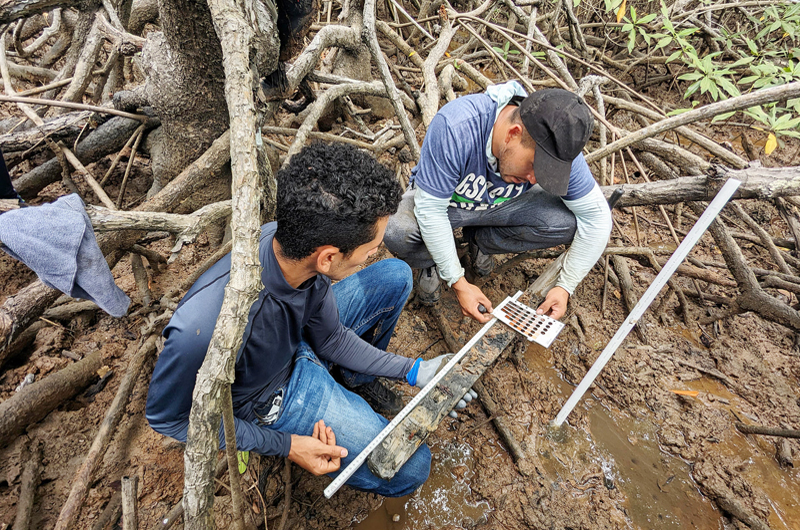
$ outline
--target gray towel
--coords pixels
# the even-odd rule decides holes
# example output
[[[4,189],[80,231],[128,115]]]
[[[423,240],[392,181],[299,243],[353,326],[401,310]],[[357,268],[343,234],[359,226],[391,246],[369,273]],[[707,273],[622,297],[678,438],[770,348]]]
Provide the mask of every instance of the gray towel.
[[[58,199],[54,203],[8,211],[0,216],[0,240],[4,245],[3,249],[13,257],[23,262],[35,272],[44,284],[74,297],[93,301],[112,316],[120,317],[125,315],[130,304],[130,299],[115,283],[110,270],[97,242],[83,202],[76,193]]]

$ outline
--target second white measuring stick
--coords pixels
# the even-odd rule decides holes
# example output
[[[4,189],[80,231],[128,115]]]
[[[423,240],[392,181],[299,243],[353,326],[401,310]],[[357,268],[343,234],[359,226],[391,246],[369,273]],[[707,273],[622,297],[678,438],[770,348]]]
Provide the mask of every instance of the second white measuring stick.
[[[394,418],[368,445],[328,486],[324,491],[325,497],[329,499],[357,470],[366,460],[372,452],[413,410],[472,348],[499,319],[493,317],[466,343],[434,377]],[[518,292],[509,299],[516,300],[523,292]]]

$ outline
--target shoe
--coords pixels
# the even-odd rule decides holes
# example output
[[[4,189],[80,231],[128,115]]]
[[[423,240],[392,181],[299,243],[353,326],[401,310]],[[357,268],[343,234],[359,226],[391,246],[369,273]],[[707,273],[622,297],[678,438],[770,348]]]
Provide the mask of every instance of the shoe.
[[[441,282],[436,267],[433,266],[425,269],[421,269],[417,281],[417,297],[422,304],[430,306],[435,304],[440,299],[441,293]]]
[[[468,255],[469,253],[472,268],[476,275],[480,277],[484,277],[489,275],[493,271],[495,264],[493,256],[484,254],[473,241],[470,241],[468,247]]]
[[[371,405],[373,409],[380,410],[389,414],[397,414],[403,407],[403,402],[401,397],[394,391],[386,386],[377,379],[375,379],[369,383],[361,385],[351,388],[352,391],[362,397]]]

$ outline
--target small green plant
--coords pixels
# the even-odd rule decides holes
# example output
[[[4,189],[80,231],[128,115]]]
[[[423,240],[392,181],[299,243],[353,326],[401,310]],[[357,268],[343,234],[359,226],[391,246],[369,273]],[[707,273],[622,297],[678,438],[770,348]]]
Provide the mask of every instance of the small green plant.
[[[730,65],[725,65],[712,60],[723,53],[717,52],[708,54],[701,59],[694,55],[687,56],[687,65],[694,68],[693,72],[685,73],[678,77],[679,80],[694,81],[686,90],[684,96],[685,100],[699,89],[701,94],[708,93],[715,102],[720,99],[727,99],[727,96],[734,97],[741,95],[741,93],[735,84],[728,78],[736,74],[736,68],[752,61],[752,58],[746,57]]]
[[[622,33],[628,32],[628,51],[631,52],[635,46],[638,35],[642,36],[648,46],[651,44],[651,37],[646,26],[656,18],[657,14],[652,13],[638,19],[635,8],[631,5],[630,10],[630,20],[626,17],[623,19],[627,22],[621,28]]]
[[[735,30],[720,22],[717,27],[718,34],[714,37],[722,51],[713,51],[707,48],[697,27],[679,14],[671,16],[665,2],[661,0],[660,18],[651,13],[643,16],[630,6],[630,17],[624,16],[627,0],[604,0],[607,13],[625,22],[619,30],[626,38],[629,53],[644,41],[649,55],[663,49],[667,63],[680,62],[686,69],[677,79],[690,82],[684,93],[684,99],[693,98],[692,107],[687,109],[677,109],[668,114],[673,115],[690,110],[701,103],[695,97],[703,95],[714,101],[740,96],[744,92],[781,85],[800,79],[800,3],[776,3],[747,16],[745,25],[738,17]],[[769,154],[779,146],[783,147],[782,136],[800,138],[800,98],[781,105],[776,103],[751,108],[743,113],[755,122],[752,127],[767,134],[765,153]],[[731,112],[714,117],[713,122],[728,119],[737,112]],[[650,26],[654,21],[662,27],[657,31]]]
[[[506,41],[506,42],[502,48],[494,46],[492,49],[505,60],[507,60],[509,55],[516,55],[520,54],[519,50],[510,50],[510,41]]]

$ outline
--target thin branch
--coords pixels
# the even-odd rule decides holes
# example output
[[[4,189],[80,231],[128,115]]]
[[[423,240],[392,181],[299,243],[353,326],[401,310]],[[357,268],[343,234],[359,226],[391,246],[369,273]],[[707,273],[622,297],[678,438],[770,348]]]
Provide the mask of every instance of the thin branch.
[[[727,112],[744,109],[784,99],[790,99],[800,96],[800,82],[793,82],[780,86],[756,91],[752,93],[707,105],[663,120],[625,136],[603,148],[590,153],[585,157],[588,164],[642,140],[673,129],[696,121],[710,118]]]
[[[140,114],[135,114],[122,111],[113,108],[90,105],[65,101],[58,101],[46,99],[33,98],[16,95],[12,96],[8,95],[0,95],[0,102],[4,102],[25,103],[31,105],[40,105],[61,107],[80,110],[88,110],[96,112],[119,116],[141,121],[148,121],[150,117]],[[56,88],[66,83],[66,79],[62,81],[48,85],[49,88]]]
[[[418,161],[420,157],[420,148],[414,130],[401,102],[399,93],[382,53],[376,33],[376,7],[375,0],[366,0],[364,3],[362,37],[370,50],[373,60],[377,65],[387,93],[394,109],[408,146],[414,159]]]

